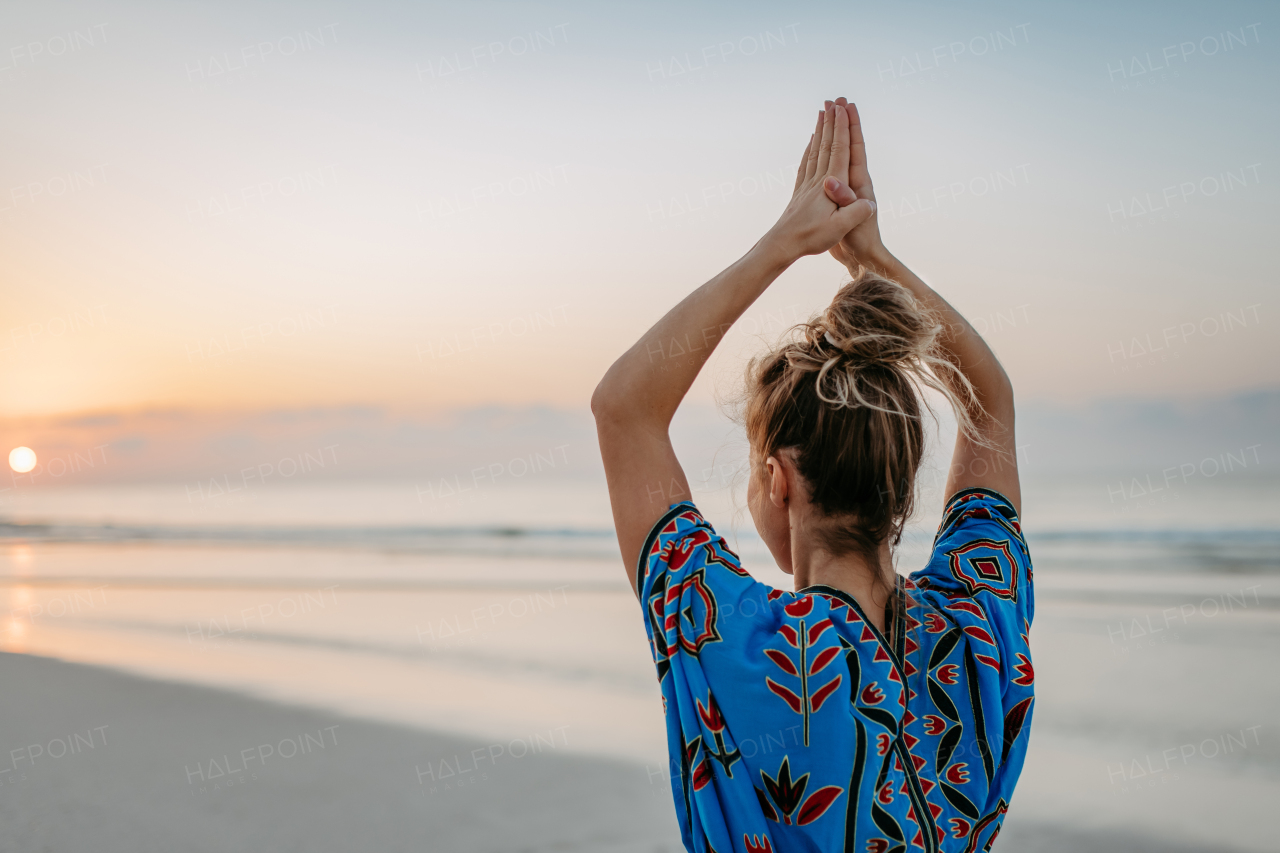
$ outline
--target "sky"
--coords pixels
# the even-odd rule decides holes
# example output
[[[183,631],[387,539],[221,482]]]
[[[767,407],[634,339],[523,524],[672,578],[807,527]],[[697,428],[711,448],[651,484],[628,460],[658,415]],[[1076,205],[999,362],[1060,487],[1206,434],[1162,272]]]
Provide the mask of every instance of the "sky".
[[[952,3],[272,3],[61,3],[7,5],[0,13],[0,251],[4,258],[0,335],[0,419],[183,410],[217,412],[352,407],[434,411],[486,406],[583,408],[607,365],[678,299],[744,253],[777,219],[821,100],[843,94],[860,105],[886,244],[986,332],[1024,401],[1082,405],[1113,398],[1186,400],[1276,388],[1280,349],[1274,301],[1278,123],[1276,7],[1268,4]],[[801,260],[752,308],[695,387],[693,400],[707,402],[737,379],[745,356],[824,305],[844,274],[827,256]]]

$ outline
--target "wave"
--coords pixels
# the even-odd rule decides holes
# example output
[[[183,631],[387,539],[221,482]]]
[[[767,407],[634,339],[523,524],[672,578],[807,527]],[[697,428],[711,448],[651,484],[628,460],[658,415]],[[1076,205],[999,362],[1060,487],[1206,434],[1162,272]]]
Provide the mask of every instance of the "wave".
[[[161,544],[195,546],[246,546],[276,548],[335,548],[405,553],[596,559],[619,559],[614,529],[598,527],[490,525],[458,526],[402,525],[185,525],[18,521],[0,519],[0,543]],[[1068,529],[1028,532],[1028,542],[1037,566],[1100,570],[1115,566],[1130,570],[1178,571],[1191,570],[1238,573],[1280,573],[1280,529],[1181,529]],[[902,551],[926,560],[933,532],[922,528],[906,531]],[[767,551],[752,531],[739,530],[735,540],[744,558],[767,558]]]
[[[516,526],[370,526],[138,525],[0,521],[0,541],[54,543],[148,543],[196,545],[240,545],[302,547],[338,547],[404,552],[509,554],[557,556],[617,557],[616,541],[613,529],[520,527]]]

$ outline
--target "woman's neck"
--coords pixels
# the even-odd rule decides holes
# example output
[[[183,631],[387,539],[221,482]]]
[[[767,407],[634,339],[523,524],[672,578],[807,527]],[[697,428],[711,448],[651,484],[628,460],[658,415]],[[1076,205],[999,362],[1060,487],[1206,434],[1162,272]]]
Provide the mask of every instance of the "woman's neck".
[[[887,541],[881,544],[878,565],[871,565],[863,554],[851,553],[835,556],[793,538],[792,547],[792,562],[794,582],[797,591],[816,585],[828,586],[846,593],[856,600],[869,620],[882,633],[886,633],[885,610],[894,588],[894,571],[892,567],[891,554]]]

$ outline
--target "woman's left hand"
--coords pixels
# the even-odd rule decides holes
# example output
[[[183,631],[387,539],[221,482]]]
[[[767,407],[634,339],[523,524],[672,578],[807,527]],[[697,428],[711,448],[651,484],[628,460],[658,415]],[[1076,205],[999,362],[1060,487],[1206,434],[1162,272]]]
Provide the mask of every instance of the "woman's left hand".
[[[875,203],[868,199],[858,199],[839,207],[827,195],[842,186],[849,173],[850,151],[850,132],[848,112],[843,105],[832,103],[820,114],[818,126],[808,145],[798,171],[795,188],[789,204],[765,238],[786,255],[789,261],[808,255],[820,254],[831,249],[849,232],[874,214]]]

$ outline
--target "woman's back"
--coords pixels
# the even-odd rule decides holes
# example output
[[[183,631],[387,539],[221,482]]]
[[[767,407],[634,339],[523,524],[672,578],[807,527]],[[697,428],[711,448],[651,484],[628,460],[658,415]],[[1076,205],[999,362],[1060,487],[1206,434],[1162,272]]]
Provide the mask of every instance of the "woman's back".
[[[890,641],[869,621],[854,598],[829,586],[784,593],[752,579],[692,503],[676,504],[660,519],[643,551],[638,576],[646,626],[662,689],[673,765],[671,778],[684,841],[689,850],[857,851],[985,849],[998,832],[1026,752],[1033,679],[1027,637],[1034,610],[1030,559],[1013,508],[995,492],[973,488],[951,498],[929,564],[900,584]]]

